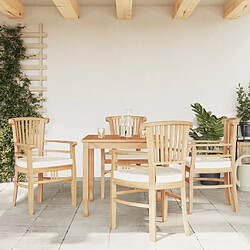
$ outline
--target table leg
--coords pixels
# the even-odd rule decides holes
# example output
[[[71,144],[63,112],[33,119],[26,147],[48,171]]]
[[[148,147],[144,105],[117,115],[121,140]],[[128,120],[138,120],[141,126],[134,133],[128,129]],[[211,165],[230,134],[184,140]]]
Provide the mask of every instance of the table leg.
[[[88,154],[89,173],[89,199],[90,201],[94,201],[94,149],[89,149]]]
[[[83,215],[84,217],[88,217],[88,191],[89,193],[88,186],[88,143],[83,143]]]
[[[38,184],[38,189],[37,202],[39,203],[43,201],[43,184]],[[38,173],[38,181],[43,181],[43,173]]]

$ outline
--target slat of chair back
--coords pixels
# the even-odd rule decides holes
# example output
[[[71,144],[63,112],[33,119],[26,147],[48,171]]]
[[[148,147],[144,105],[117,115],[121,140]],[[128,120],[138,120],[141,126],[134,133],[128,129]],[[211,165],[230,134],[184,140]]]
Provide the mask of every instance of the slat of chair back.
[[[36,148],[38,149],[38,156],[42,156],[43,154],[44,140],[45,130],[45,126],[49,121],[49,119],[47,118],[25,117],[21,117],[23,118],[12,118],[9,120],[9,124],[12,125],[13,133],[13,138],[15,143],[28,144],[32,145]],[[15,148],[15,152],[19,151],[18,150],[16,146]]]
[[[168,165],[172,163],[184,163],[186,158],[187,152],[187,148],[190,128],[192,128],[192,122],[180,121],[169,121],[165,122],[144,123],[142,126],[146,131],[147,144],[149,153],[149,158],[152,157],[151,162],[155,165]]]
[[[109,124],[110,132],[111,135],[119,135],[119,126],[121,123],[121,116],[110,116],[105,118],[106,122],[110,123]],[[140,134],[141,124],[147,121],[147,118],[142,116],[131,116],[131,117],[133,128],[134,135],[138,135]]]
[[[231,143],[232,145],[233,146],[224,147],[224,154],[231,154],[233,159],[235,159],[236,148],[237,132],[237,126],[239,122],[240,119],[238,118],[226,118],[221,120],[224,126],[224,142],[227,143]]]

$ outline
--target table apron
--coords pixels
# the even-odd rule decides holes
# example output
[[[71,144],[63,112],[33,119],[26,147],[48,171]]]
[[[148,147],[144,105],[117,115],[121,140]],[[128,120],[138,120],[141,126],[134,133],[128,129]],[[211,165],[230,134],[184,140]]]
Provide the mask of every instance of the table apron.
[[[88,142],[88,148],[91,149],[146,149],[147,147],[147,143],[133,143],[135,142],[128,143],[130,142],[124,143],[111,143],[113,142],[106,143],[102,142],[98,143],[99,142],[94,143]]]

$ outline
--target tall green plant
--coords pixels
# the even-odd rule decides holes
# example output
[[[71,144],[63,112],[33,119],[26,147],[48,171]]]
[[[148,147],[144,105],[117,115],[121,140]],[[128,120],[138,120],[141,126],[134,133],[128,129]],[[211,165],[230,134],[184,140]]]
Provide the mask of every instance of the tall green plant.
[[[22,38],[22,31],[24,27],[20,25],[13,27],[2,25],[0,25],[0,182],[8,181],[13,178],[14,172],[14,150],[12,138],[12,129],[8,122],[8,118],[18,117],[39,116],[37,110],[39,107],[39,100],[29,89],[30,81],[27,77],[21,70],[21,61],[27,59],[26,52]]]
[[[237,112],[237,117],[241,119],[242,122],[245,122],[250,121],[250,83],[248,87],[248,92],[244,90],[240,83],[237,88],[237,100],[238,104],[236,108]]]
[[[206,109],[202,107],[202,105],[198,103],[193,103],[195,104],[191,104],[192,109],[194,112],[196,116],[198,123],[198,127],[190,131],[190,135],[193,139],[198,140],[219,140],[223,137],[224,133],[224,127],[221,121],[223,118],[227,118],[225,116],[219,117],[219,118],[214,115],[213,115],[211,111],[206,111]]]

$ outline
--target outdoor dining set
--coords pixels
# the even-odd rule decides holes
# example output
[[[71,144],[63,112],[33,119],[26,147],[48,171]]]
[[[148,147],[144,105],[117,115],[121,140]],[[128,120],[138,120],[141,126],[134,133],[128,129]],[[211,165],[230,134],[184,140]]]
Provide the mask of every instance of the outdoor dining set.
[[[95,165],[94,160],[95,149],[101,149],[101,198],[105,200],[105,175],[110,174],[110,227],[113,231],[116,227],[116,217],[117,203],[132,206],[149,209],[149,232],[151,241],[156,241],[156,202],[162,202],[162,221],[166,223],[168,215],[168,196],[181,201],[183,222],[186,236],[190,234],[186,211],[186,184],[188,183],[189,206],[188,210],[191,215],[193,211],[193,203],[194,189],[208,189],[221,188],[225,189],[226,203],[232,205],[235,212],[239,212],[236,184],[235,162],[236,144],[238,118],[226,118],[221,120],[224,126],[224,136],[222,141],[195,141],[189,139],[189,132],[193,125],[190,121],[171,121],[147,122],[147,118],[142,116],[134,116],[128,115],[105,117],[109,125],[110,134],[105,134],[104,130],[98,130],[97,135],[87,135],[82,139],[83,153],[83,217],[89,217],[88,201],[94,201],[94,169]],[[23,117],[10,119],[8,123],[12,126],[15,151],[15,179],[13,199],[13,206],[16,205],[18,187],[28,188],[28,211],[30,216],[34,214],[34,185],[37,184],[38,195],[37,202],[43,202],[43,184],[63,181],[71,183],[71,190],[72,206],[76,207],[76,169],[75,148],[78,142],[54,140],[45,140],[45,125],[49,122],[48,118]],[[148,204],[121,199],[124,194],[132,194],[139,192],[148,193]],[[47,146],[54,143],[69,145],[69,149],[48,149]],[[223,178],[199,177],[204,173],[223,173]],[[219,181],[221,185],[198,185],[199,181]],[[27,175],[28,183],[20,183],[18,177],[20,173]],[[67,177],[60,177],[60,171],[70,170],[71,174]],[[172,192],[176,187],[181,190],[180,195]],[[111,164],[111,170],[105,167]],[[118,190],[117,186],[126,187]],[[61,157],[56,155],[61,153]]]

